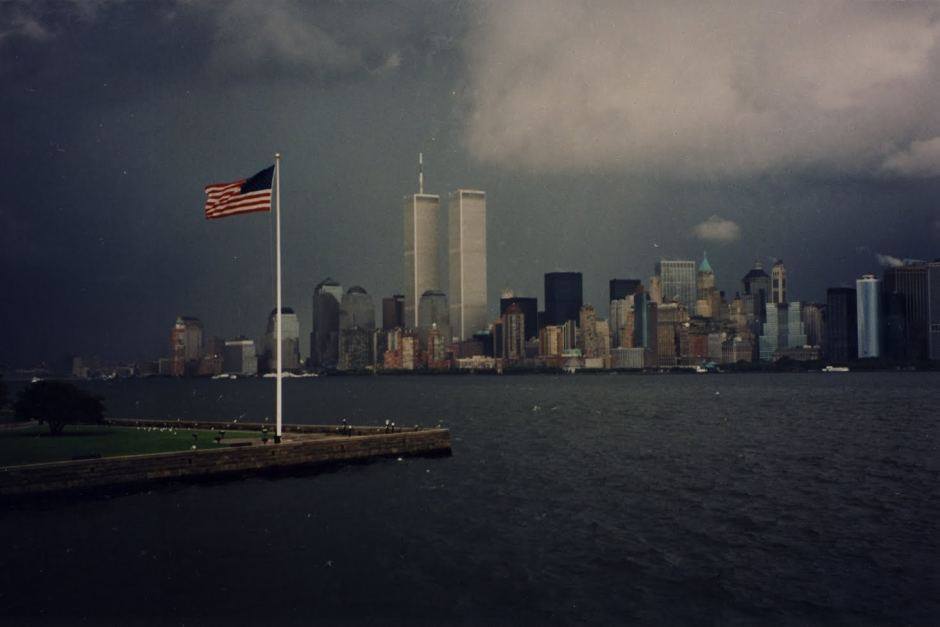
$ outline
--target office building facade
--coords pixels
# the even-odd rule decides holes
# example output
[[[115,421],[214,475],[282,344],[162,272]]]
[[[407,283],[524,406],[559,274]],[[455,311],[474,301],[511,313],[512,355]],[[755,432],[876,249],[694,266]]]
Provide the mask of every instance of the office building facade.
[[[326,278],[314,288],[313,298],[312,329],[310,336],[310,365],[315,368],[335,368],[338,360],[339,340],[339,316],[340,304],[343,297],[343,289],[341,285],[331,278]]]
[[[689,260],[667,260],[663,259],[656,263],[656,275],[660,280],[661,297],[663,302],[674,301],[681,303],[687,312],[694,312],[697,298],[696,289],[697,275],[696,262]]]
[[[509,294],[503,296],[500,300],[500,315],[503,316],[511,305],[517,305],[524,315],[525,335],[526,340],[538,337],[538,309],[537,298],[533,297],[519,297]]]
[[[404,219],[404,317],[405,326],[409,328],[417,328],[421,323],[419,311],[420,296],[427,291],[440,289],[438,246],[440,199],[438,195],[424,194],[423,170],[419,174],[419,192],[405,197],[403,209]]]
[[[825,328],[826,333],[825,350],[824,357],[832,363],[846,363],[856,359],[858,350],[857,321],[857,295],[855,289],[839,287],[827,289],[826,317]]]
[[[544,279],[545,318],[544,324],[559,326],[564,325],[567,320],[578,321],[583,302],[582,274],[578,272],[554,272],[545,274]]]
[[[484,191],[459,189],[450,194],[448,222],[449,239],[449,292],[451,329],[455,337],[461,340],[469,339],[474,333],[487,328],[487,267],[486,244],[486,195]]]
[[[856,280],[857,336],[857,355],[859,359],[872,358],[880,358],[882,351],[882,300],[881,281],[872,274],[867,274]]]

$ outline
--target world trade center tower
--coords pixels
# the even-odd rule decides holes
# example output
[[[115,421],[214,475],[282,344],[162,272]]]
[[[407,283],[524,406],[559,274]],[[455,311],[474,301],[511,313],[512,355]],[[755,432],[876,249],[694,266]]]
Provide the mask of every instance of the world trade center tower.
[[[438,234],[440,199],[438,195],[425,194],[423,182],[423,156],[419,154],[419,178],[418,193],[405,197],[403,210],[404,218],[404,321],[406,327],[413,329],[420,325],[418,318],[420,297],[427,291],[440,289],[438,262]]]
[[[448,223],[449,237],[449,277],[450,321],[453,335],[462,340],[472,337],[474,333],[487,329],[487,274],[486,251],[486,195],[484,191],[459,189],[450,194]]]

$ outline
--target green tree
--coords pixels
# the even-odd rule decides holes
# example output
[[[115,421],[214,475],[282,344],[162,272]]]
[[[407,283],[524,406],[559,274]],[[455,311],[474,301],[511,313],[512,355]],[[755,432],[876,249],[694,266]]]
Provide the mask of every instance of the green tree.
[[[103,422],[104,406],[101,398],[86,392],[69,383],[53,380],[44,380],[29,385],[19,392],[14,407],[16,417],[21,420],[34,420],[47,423],[52,436],[60,435],[67,424],[95,424]]]

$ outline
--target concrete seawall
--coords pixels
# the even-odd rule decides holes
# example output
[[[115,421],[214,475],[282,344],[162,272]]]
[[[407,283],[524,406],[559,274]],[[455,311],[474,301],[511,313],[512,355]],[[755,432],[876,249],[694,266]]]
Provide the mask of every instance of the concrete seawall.
[[[256,445],[239,447],[101,458],[95,459],[0,467],[0,498],[169,480],[264,472],[372,459],[381,457],[447,454],[451,451],[450,434],[447,429],[424,429],[392,433],[376,432],[370,428],[358,428],[349,436],[335,434],[335,427],[318,427],[328,430],[329,435],[288,439],[279,444]],[[199,428],[226,429],[223,423],[199,422]],[[320,433],[324,431],[297,431],[296,433]],[[357,430],[365,430],[369,434],[355,435]],[[180,429],[189,427],[173,421]],[[142,421],[125,421],[133,425]]]

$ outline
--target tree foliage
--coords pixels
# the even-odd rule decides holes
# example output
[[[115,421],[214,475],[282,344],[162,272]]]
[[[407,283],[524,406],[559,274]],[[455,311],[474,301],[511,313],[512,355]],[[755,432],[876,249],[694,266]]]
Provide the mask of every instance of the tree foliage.
[[[36,420],[48,424],[51,435],[59,435],[68,424],[93,424],[102,423],[104,416],[104,406],[101,398],[84,391],[66,381],[44,380],[31,384],[20,391],[14,404],[14,411],[19,420]]]

